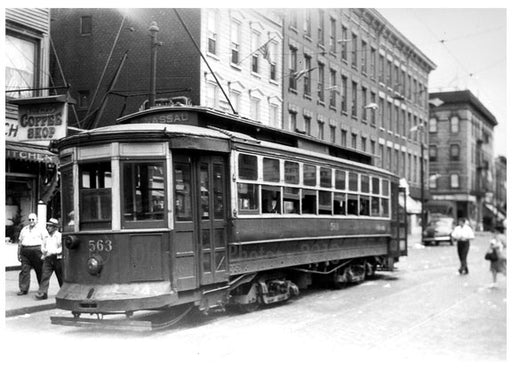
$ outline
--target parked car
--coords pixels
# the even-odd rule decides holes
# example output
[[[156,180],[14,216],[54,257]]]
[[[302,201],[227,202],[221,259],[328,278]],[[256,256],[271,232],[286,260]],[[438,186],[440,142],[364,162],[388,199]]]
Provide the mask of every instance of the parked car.
[[[455,222],[454,218],[450,217],[441,217],[443,218],[438,218],[429,222],[423,232],[422,239],[422,244],[426,245],[433,244],[438,245],[442,242],[447,242],[451,245],[453,245],[453,240],[451,234],[455,226]]]

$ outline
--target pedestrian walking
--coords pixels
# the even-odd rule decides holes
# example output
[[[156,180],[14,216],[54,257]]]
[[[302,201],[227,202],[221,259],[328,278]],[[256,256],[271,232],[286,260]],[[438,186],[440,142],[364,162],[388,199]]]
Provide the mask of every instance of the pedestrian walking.
[[[490,242],[490,245],[486,255],[490,262],[490,269],[492,276],[493,281],[490,287],[492,288],[496,287],[497,281],[497,274],[501,273],[506,276],[506,262],[507,264],[506,249],[507,244],[506,241],[506,237],[504,234],[504,229],[500,227],[496,227],[492,238]]]
[[[30,213],[28,217],[29,224],[22,229],[19,236],[18,245],[18,259],[21,263],[21,270],[19,274],[19,289],[18,295],[26,295],[29,290],[31,277],[30,276],[32,267],[35,271],[38,282],[40,285],[42,274],[42,253],[41,248],[49,234],[46,229],[37,223],[37,215],[34,213]]]
[[[35,297],[36,299],[41,300],[47,299],[48,295],[47,296],[51,275],[55,272],[60,287],[63,283],[62,272],[62,236],[58,229],[59,227],[59,221],[52,217],[47,223],[47,230],[49,235],[42,247],[42,257],[43,261],[41,283],[40,281],[39,290]]]
[[[474,233],[472,229],[469,224],[469,221],[463,218],[461,218],[452,233],[452,238],[457,241],[457,251],[460,262],[459,274],[468,274],[469,272],[467,264],[467,256],[469,251],[470,245],[470,240],[474,239]]]

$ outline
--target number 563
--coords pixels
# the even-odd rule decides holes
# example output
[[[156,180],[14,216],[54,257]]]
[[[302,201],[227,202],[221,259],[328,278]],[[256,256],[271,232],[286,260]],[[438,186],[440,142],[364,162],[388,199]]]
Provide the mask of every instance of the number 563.
[[[90,240],[88,241],[89,251],[92,252],[103,252],[101,251],[110,252],[112,249],[112,241],[107,239],[105,240],[99,239],[101,240]]]

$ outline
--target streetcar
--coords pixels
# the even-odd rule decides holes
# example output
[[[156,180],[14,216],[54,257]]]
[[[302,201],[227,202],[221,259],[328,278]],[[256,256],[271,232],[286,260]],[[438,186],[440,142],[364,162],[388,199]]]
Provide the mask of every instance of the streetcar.
[[[68,136],[54,143],[60,158],[64,263],[64,283],[56,297],[56,307],[72,312],[72,317],[56,319],[54,323],[67,325],[83,323],[83,314],[96,315],[97,321],[109,314],[122,314],[129,318],[137,311],[164,311],[179,307],[195,307],[204,312],[232,305],[246,311],[288,300],[310,285],[317,277],[338,287],[362,281],[379,270],[392,270],[399,257],[407,254],[405,210],[399,207],[398,197],[404,195],[396,175],[372,165],[372,157],[367,154],[320,141],[305,135],[269,127],[251,120],[205,107],[168,105],[146,109],[121,118],[114,124]]]

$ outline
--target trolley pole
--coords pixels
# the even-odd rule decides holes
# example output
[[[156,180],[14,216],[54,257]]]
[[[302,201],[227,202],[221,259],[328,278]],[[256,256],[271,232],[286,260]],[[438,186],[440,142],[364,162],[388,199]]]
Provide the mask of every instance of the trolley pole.
[[[157,47],[161,45],[161,43],[157,41],[157,33],[159,32],[159,28],[156,22],[154,20],[150,26],[149,30],[151,34],[151,43],[150,66],[150,78],[149,107],[153,107],[155,103],[156,93],[156,69],[157,51]]]

